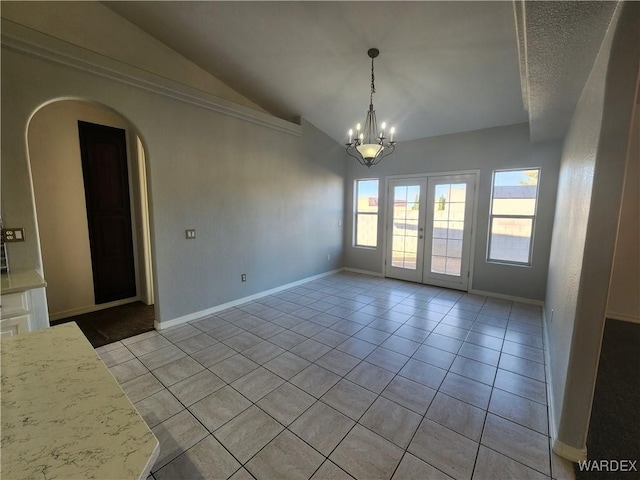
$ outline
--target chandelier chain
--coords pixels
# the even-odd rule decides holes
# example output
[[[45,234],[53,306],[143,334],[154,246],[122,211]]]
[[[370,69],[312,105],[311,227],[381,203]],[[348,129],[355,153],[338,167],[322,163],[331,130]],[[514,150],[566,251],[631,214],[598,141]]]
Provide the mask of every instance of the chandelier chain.
[[[370,100],[370,104],[373,104],[373,95],[375,92],[375,85],[374,66],[374,58],[372,58],[371,61],[371,87]]]

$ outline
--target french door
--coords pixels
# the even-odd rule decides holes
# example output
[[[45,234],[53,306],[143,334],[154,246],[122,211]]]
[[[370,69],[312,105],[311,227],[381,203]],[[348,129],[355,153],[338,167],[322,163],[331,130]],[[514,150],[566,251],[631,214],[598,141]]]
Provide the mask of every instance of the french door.
[[[393,179],[389,180],[385,267],[385,276],[393,278],[463,290],[468,290],[471,244],[471,230],[473,218],[476,178],[476,174],[459,174],[455,175],[427,176],[404,179]]]
[[[421,283],[423,274],[424,238],[424,218],[427,177],[410,179],[394,179],[389,181],[387,225],[387,237],[386,276]]]

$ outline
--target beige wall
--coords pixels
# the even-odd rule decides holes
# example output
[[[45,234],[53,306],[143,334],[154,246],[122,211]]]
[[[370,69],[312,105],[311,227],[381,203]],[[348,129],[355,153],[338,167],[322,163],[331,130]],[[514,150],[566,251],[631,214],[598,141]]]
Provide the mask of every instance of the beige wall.
[[[632,136],[630,144],[620,219],[612,277],[606,316],[610,318],[640,322],[640,178],[640,105],[636,104],[634,123],[631,128]]]
[[[137,187],[136,136],[128,122],[117,113],[100,106],[78,101],[60,101],[45,106],[35,114],[30,123],[28,133],[28,144],[45,277],[48,284],[47,292],[50,316],[53,320],[92,310],[95,304],[83,178],[78,133],[78,120],[126,129],[130,170],[131,206],[139,206],[139,191]],[[139,223],[140,209],[136,208],[133,216],[134,226]],[[139,229],[134,228],[134,240],[139,236]]]

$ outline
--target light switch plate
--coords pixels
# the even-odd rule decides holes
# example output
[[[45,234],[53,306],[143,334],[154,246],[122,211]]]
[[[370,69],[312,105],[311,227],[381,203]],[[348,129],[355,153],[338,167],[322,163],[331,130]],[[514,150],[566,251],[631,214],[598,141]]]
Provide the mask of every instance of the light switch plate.
[[[188,229],[185,231],[186,239],[195,239],[196,237],[196,233],[195,229]]]

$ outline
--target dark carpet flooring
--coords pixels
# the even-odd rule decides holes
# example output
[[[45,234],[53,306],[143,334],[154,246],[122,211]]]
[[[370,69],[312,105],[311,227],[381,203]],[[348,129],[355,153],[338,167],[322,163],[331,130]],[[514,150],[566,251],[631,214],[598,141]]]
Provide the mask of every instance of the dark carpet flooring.
[[[50,322],[52,326],[73,321],[77,324],[94,348],[137,335],[154,329],[154,306],[145,304],[141,302],[135,302],[129,304]]]
[[[636,461],[636,472],[581,472],[576,464],[576,480],[633,479],[640,478],[640,324],[608,319],[606,323],[599,366],[587,444],[588,460],[627,460]]]

